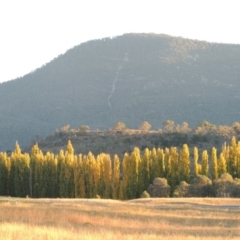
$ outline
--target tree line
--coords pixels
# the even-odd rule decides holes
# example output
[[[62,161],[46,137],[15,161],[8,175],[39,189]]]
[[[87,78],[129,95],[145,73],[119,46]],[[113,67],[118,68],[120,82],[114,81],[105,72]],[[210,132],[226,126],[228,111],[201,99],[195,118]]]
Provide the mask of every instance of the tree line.
[[[14,150],[9,157],[6,152],[0,152],[0,195],[7,195],[19,197],[24,197],[28,196],[36,198],[41,198],[45,197],[52,198],[95,198],[99,197],[103,198],[122,199],[121,200],[139,198],[156,177],[166,178],[172,190],[183,181],[190,183],[191,179],[199,175],[203,175],[215,180],[225,173],[229,173],[234,178],[240,178],[240,142],[237,142],[236,138],[232,137],[230,145],[223,144],[220,154],[217,154],[217,150],[214,146],[211,151],[203,150],[200,154],[197,147],[190,149],[187,144],[183,144],[182,148],[173,147],[164,149],[158,148],[154,148],[150,150],[147,147],[142,153],[136,146],[131,153],[125,153],[122,160],[115,154],[112,158],[109,154],[103,153],[95,156],[90,152],[86,155],[78,154],[74,154],[74,148],[69,140],[65,151],[61,150],[58,154],[48,152],[45,155],[39,148],[37,143],[33,146],[30,153],[22,153],[20,146],[17,142]]]

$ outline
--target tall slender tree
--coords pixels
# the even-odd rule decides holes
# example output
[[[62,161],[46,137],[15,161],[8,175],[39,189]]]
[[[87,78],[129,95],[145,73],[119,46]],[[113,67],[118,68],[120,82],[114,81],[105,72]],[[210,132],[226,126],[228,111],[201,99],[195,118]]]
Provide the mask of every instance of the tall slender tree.
[[[215,147],[213,147],[212,150],[212,155],[211,153],[212,159],[212,180],[214,180],[218,179],[218,170],[217,155],[217,151]]]
[[[206,150],[205,149],[202,153],[202,175],[204,175],[208,177],[208,169],[209,171],[208,162],[208,154]]]
[[[196,147],[194,147],[194,175],[195,177],[198,176],[199,172],[198,161],[199,154],[198,156],[198,148]]]
[[[189,149],[187,144],[184,144],[180,154],[179,165],[179,178],[180,182],[183,181],[189,182],[190,180],[190,158]]]

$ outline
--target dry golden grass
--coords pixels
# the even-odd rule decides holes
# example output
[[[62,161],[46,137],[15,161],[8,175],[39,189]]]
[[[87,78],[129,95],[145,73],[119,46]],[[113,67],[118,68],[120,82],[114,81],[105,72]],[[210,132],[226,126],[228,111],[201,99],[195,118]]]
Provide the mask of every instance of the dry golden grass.
[[[211,240],[240,239],[240,199],[214,199],[208,198],[200,199],[196,198],[182,199],[139,199],[128,201],[122,201],[91,199],[34,199],[0,198],[0,239],[61,239],[79,239],[88,240],[95,239],[125,239],[157,239],[176,240],[174,239],[195,240],[206,239]]]

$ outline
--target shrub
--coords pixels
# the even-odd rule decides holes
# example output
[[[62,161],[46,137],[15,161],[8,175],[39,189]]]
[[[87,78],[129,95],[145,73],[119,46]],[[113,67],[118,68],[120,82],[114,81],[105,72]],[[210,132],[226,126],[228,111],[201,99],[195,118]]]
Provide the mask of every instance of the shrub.
[[[145,190],[141,195],[141,198],[150,198],[150,194]]]

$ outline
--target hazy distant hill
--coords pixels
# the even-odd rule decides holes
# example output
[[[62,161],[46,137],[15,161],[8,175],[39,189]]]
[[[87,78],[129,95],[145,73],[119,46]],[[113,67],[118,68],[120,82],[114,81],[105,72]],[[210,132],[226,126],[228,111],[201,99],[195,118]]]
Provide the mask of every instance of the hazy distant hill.
[[[38,135],[43,137],[53,133],[55,129],[67,124],[75,128],[81,125],[87,125],[92,129],[109,129],[118,121],[124,122],[128,127],[137,128],[142,121],[146,120],[152,124],[152,129],[157,129],[161,127],[164,120],[170,119],[178,123],[187,121],[191,127],[195,127],[200,121],[207,120],[215,124],[229,124],[240,119],[240,45],[218,44],[172,37],[164,35],[146,34],[127,34],[118,37],[89,41],[73,48],[44,66],[21,78],[0,84],[0,150],[12,149],[17,139],[22,147],[28,145],[31,139]]]

